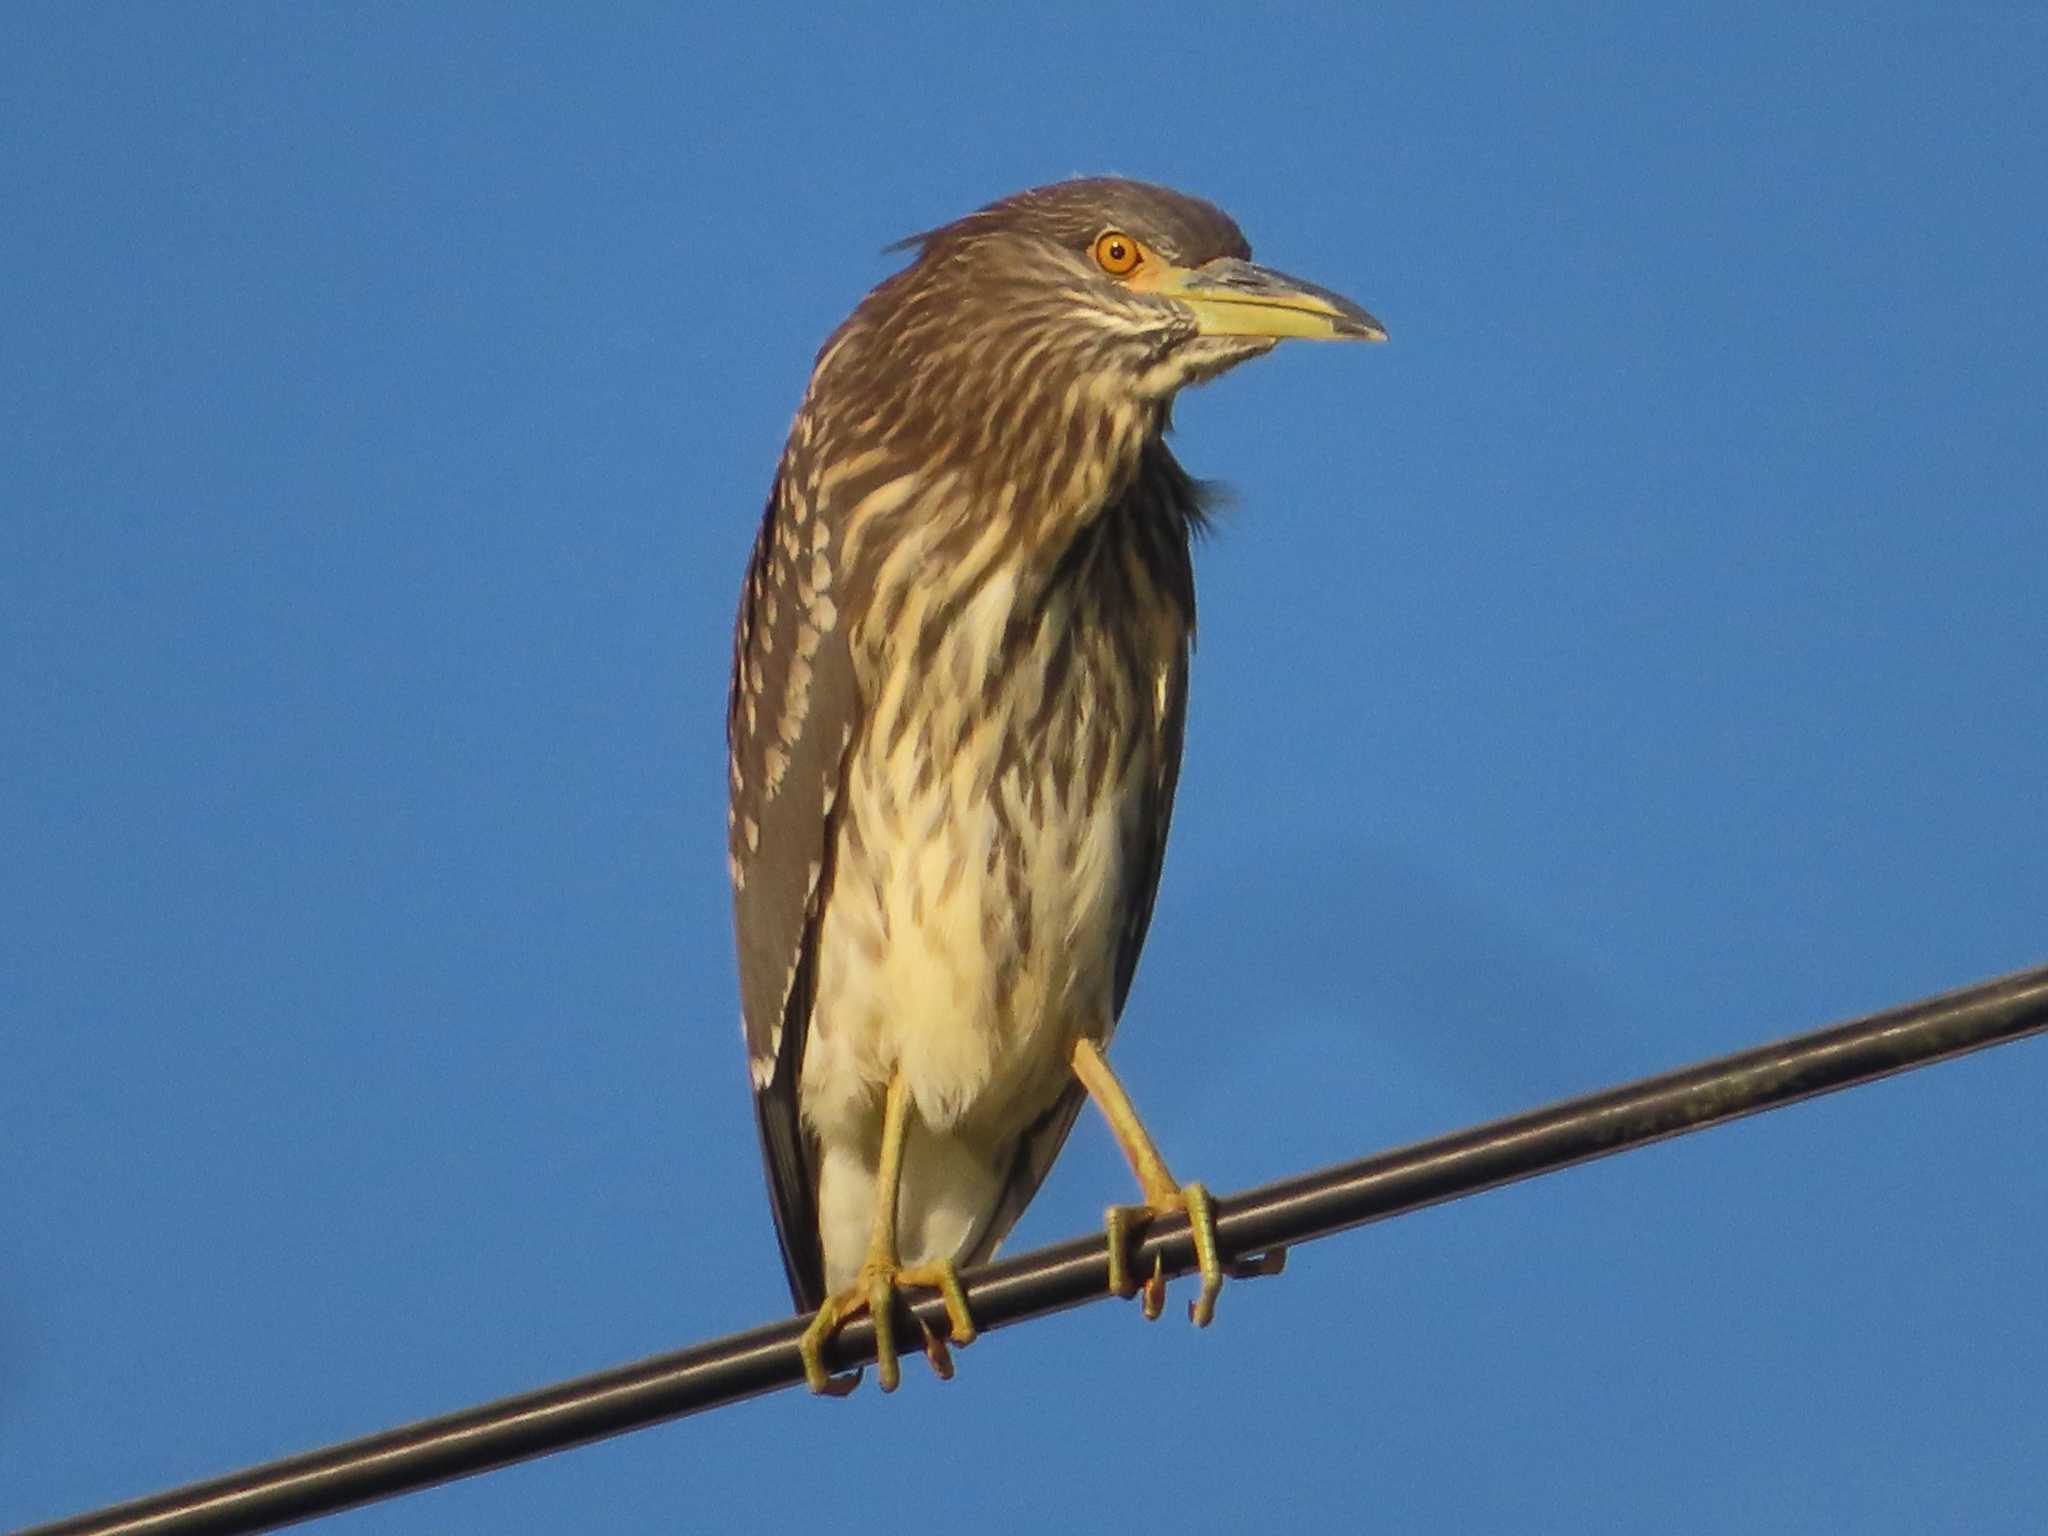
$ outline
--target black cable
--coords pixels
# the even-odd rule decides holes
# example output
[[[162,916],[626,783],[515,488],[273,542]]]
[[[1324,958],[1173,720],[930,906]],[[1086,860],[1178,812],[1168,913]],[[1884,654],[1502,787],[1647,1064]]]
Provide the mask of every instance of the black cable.
[[[2048,1030],[2048,967],[2042,967],[1337,1167],[1296,1177],[1218,1202],[1218,1237],[1225,1257],[1254,1255]],[[795,1344],[805,1320],[794,1318],[716,1341],[18,1533],[22,1536],[94,1536],[254,1532],[340,1510],[795,1384],[803,1379]],[[983,1332],[1101,1298],[1107,1288],[1107,1252],[1099,1233],[977,1269],[964,1277],[971,1311]],[[1137,1244],[1138,1273],[1188,1274],[1195,1262],[1185,1217],[1158,1221]],[[847,1367],[873,1360],[872,1324],[860,1318],[839,1334],[834,1359]],[[927,1326],[944,1331],[943,1305],[935,1295],[910,1307]]]

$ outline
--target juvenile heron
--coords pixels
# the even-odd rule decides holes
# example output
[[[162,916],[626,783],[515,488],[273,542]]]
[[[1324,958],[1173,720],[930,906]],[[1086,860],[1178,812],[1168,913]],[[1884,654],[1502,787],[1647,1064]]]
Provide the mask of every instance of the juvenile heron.
[[[1194,601],[1189,538],[1203,523],[1199,491],[1163,442],[1174,394],[1294,337],[1384,340],[1378,321],[1337,294],[1255,264],[1239,228],[1210,203],[1138,181],[1088,178],[1025,191],[912,240],[916,259],[869,294],[821,350],[782,457],[744,581],[729,702],[730,845],[745,1031],[767,1172],[792,1297],[817,1312],[802,1346],[812,1390],[837,1391],[822,1350],[846,1317],[872,1311],[883,1390],[897,1385],[893,1292],[913,1285],[941,1291],[956,1344],[974,1336],[955,1268],[990,1255],[1043,1180],[1086,1095],[1096,1098],[1139,1179],[1144,1203],[1109,1212],[1113,1289],[1130,1296],[1128,1233],[1160,1212],[1187,1211],[1202,1262],[1194,1321],[1207,1324],[1222,1277],[1208,1195],[1174,1180],[1101,1054],[1125,1002],[1154,901],[1180,761]],[[1142,1287],[1148,1317],[1161,1310],[1157,1272]],[[928,1338],[934,1368],[950,1374],[944,1340]]]

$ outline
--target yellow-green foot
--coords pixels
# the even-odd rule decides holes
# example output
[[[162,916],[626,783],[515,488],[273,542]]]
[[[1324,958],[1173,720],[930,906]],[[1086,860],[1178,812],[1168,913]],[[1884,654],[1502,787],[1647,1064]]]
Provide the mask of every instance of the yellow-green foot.
[[[823,1348],[845,1323],[867,1310],[874,1320],[878,1381],[883,1392],[893,1392],[900,1383],[900,1369],[894,1335],[896,1292],[915,1289],[936,1290],[943,1297],[949,1321],[949,1334],[944,1336],[925,1330],[924,1350],[936,1374],[946,1380],[953,1374],[948,1342],[965,1347],[976,1337],[976,1330],[952,1261],[906,1267],[880,1262],[864,1264],[850,1287],[827,1297],[799,1339],[799,1352],[809,1389],[816,1395],[844,1396],[858,1386],[860,1372],[834,1378],[823,1363]]]
[[[1143,1313],[1148,1320],[1156,1320],[1163,1312],[1165,1289],[1163,1266],[1158,1262],[1141,1288],[1130,1275],[1130,1248],[1134,1223],[1139,1230],[1160,1216],[1182,1210],[1188,1216],[1200,1277],[1200,1289],[1188,1312],[1197,1327],[1206,1327],[1211,1322],[1225,1272],[1219,1257],[1213,1203],[1204,1185],[1193,1183],[1162,1191],[1142,1205],[1109,1207],[1105,1217],[1109,1254],[1109,1289],[1122,1298],[1140,1294]]]

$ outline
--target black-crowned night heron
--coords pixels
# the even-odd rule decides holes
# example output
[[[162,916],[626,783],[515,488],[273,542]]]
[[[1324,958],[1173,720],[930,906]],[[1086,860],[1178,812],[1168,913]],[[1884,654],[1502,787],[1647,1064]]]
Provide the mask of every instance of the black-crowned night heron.
[[[989,1256],[1042,1182],[1086,1095],[1096,1098],[1139,1178],[1144,1204],[1111,1211],[1112,1286],[1127,1296],[1130,1225],[1171,1209],[1187,1211],[1203,1262],[1195,1321],[1207,1323],[1222,1276],[1208,1196],[1174,1180],[1102,1056],[1128,992],[1156,892],[1180,759],[1194,602],[1189,538],[1202,525],[1200,494],[1163,442],[1174,394],[1294,337],[1384,339],[1374,318],[1337,294],[1254,264],[1241,231],[1215,206],[1155,185],[1090,178],[1022,192],[916,239],[917,259],[872,291],[821,350],[779,466],[744,584],[729,704],[730,842],[745,1030],[769,1182],[790,1286],[799,1310],[819,1309],[802,1342],[810,1386],[834,1391],[821,1351],[841,1321],[871,1309],[884,1389],[899,1379],[890,1321],[896,1288],[935,1287],[945,1295],[954,1343],[974,1336],[955,1268]],[[1157,1273],[1142,1287],[1149,1316],[1162,1304]],[[949,1370],[943,1340],[928,1339],[934,1366]]]

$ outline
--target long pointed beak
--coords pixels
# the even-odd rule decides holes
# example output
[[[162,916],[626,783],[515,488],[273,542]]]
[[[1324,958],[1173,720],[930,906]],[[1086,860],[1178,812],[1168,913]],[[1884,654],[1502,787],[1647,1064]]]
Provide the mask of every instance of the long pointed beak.
[[[1202,334],[1221,336],[1385,341],[1387,330],[1364,308],[1327,289],[1281,272],[1234,258],[1219,258],[1193,268],[1175,268],[1160,277],[1154,291],[1171,296],[1194,311]]]

